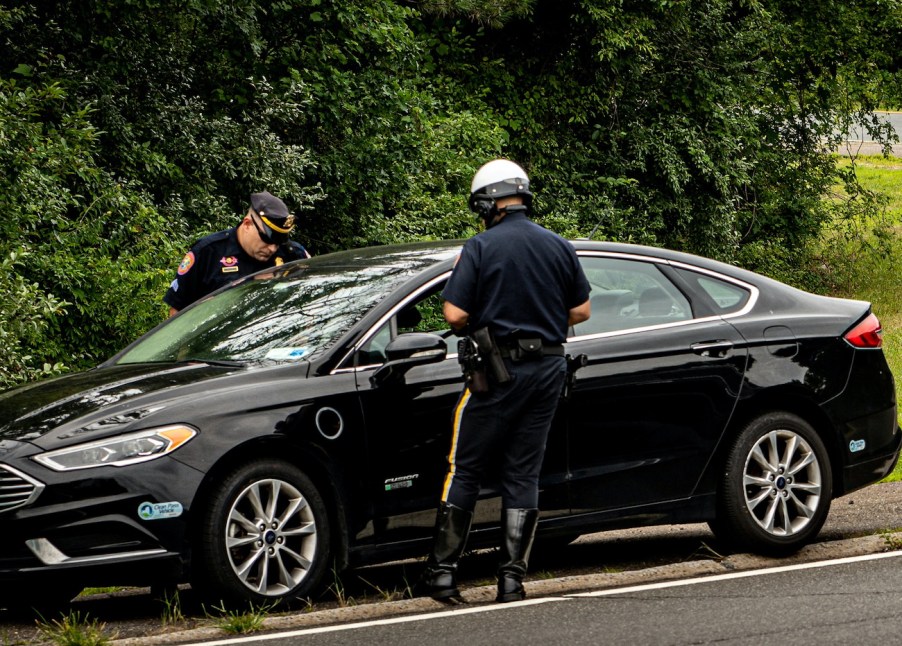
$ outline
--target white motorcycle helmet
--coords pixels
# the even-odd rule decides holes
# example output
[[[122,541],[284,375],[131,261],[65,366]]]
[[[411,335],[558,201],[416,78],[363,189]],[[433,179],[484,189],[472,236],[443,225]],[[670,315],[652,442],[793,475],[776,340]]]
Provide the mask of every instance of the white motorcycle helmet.
[[[529,179],[525,171],[517,163],[504,159],[497,159],[484,164],[474,175],[471,185],[471,194],[469,200],[469,208],[486,220],[498,213],[494,202],[499,198],[515,195],[522,195],[524,204],[528,207],[532,201],[532,194],[529,190]]]

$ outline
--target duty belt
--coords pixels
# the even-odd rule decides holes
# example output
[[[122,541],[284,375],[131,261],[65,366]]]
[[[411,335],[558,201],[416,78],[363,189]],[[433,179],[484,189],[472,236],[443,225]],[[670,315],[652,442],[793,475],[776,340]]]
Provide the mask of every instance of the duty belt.
[[[499,343],[499,349],[500,353],[503,358],[508,358],[514,361],[533,360],[538,359],[544,356],[565,356],[564,346],[561,344],[544,344],[541,339],[524,339],[510,339]]]

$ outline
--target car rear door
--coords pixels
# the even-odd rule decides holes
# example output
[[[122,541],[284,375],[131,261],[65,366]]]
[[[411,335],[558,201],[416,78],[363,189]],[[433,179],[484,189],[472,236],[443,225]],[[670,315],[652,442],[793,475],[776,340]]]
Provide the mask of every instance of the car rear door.
[[[748,353],[743,339],[731,325],[700,302],[664,263],[613,254],[580,256],[591,285],[592,317],[577,327],[566,348],[570,354],[586,354],[588,365],[578,371],[567,413],[571,505],[574,514],[638,506],[688,497],[693,491],[733,411],[742,383]],[[743,287],[736,286],[737,298],[749,298]]]

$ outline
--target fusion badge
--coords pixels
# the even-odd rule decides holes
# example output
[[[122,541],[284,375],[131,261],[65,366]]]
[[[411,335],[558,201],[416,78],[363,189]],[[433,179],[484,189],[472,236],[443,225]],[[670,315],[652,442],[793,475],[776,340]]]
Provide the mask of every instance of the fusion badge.
[[[403,476],[391,478],[385,480],[385,491],[388,491],[412,487],[414,482],[419,476],[417,473]]]

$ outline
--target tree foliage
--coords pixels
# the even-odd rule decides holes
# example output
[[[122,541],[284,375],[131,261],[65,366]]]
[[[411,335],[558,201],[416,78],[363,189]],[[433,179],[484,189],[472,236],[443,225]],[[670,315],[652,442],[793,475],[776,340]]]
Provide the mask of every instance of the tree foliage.
[[[838,178],[828,151],[837,130],[859,122],[889,142],[893,137],[869,116],[877,106],[899,104],[900,2],[880,0],[437,0],[16,0],[0,5],[0,205],[3,209],[0,300],[5,302],[0,339],[10,358],[0,386],[66,366],[89,366],[163,318],[161,298],[179,257],[194,238],[235,223],[251,192],[266,189],[281,196],[300,216],[299,238],[312,252],[413,239],[467,237],[476,231],[464,201],[473,172],[486,160],[504,154],[523,164],[532,176],[539,220],[560,233],[676,247],[779,273],[800,263],[800,252],[842,214],[821,197]]]

